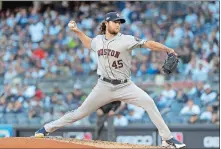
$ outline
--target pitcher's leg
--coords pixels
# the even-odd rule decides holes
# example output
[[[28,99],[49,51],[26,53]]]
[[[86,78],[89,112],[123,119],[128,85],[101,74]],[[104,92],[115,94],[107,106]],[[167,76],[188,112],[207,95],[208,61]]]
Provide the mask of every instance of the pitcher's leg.
[[[142,107],[148,114],[151,120],[158,129],[159,133],[159,134],[162,138],[166,140],[171,138],[172,136],[170,131],[168,127],[165,123],[162,117],[153,100],[148,94],[144,93],[143,92],[143,96],[142,94],[139,95],[137,100],[133,100],[133,99],[125,101],[125,102],[136,105],[137,106]],[[144,95],[145,94],[147,95]]]
[[[107,96],[109,93],[108,89],[104,87],[100,86],[95,86],[95,87],[80,107],[75,110],[68,112],[63,116],[57,120],[53,121],[49,123],[44,126],[45,130],[50,133],[58,129],[70,124],[87,116],[98,109],[100,107],[110,102],[111,99],[110,96]]]
[[[165,123],[162,117],[153,100],[148,94],[138,87],[133,83],[130,84],[130,85],[120,90],[119,90],[118,94],[119,94],[118,98],[127,103],[136,105],[137,106],[142,107],[148,114],[150,118],[155,125],[158,129],[160,136],[164,139],[170,139],[172,136],[170,131],[168,127]]]

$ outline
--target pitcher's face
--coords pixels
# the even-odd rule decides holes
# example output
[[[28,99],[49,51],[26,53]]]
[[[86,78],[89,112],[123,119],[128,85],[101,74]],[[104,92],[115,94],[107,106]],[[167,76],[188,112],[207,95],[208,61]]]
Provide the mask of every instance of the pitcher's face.
[[[115,35],[119,33],[120,32],[121,22],[119,21],[108,21],[110,22],[106,22],[107,31],[111,34]]]

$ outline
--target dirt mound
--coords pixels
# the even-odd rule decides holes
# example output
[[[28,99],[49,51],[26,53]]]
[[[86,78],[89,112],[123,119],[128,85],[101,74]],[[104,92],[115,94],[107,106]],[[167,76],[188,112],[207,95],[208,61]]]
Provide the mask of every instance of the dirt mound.
[[[63,141],[59,141],[51,139],[39,138],[23,138],[19,137],[21,138],[6,138],[0,139],[0,148],[34,148],[96,148],[91,146],[85,145],[77,144],[73,142],[68,142],[70,143]]]
[[[157,148],[157,147],[141,145],[137,145],[125,144],[113,142],[101,141],[85,140],[81,140],[66,138],[57,138],[53,137],[47,138],[43,138],[25,137],[19,137],[15,138],[4,138],[0,139],[0,147],[1,149],[10,148],[152,148]]]

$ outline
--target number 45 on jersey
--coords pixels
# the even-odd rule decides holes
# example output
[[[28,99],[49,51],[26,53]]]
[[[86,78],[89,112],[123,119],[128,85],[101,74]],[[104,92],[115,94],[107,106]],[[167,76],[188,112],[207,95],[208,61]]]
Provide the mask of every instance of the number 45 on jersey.
[[[122,68],[123,66],[123,61],[121,60],[116,60],[118,61],[113,61],[112,67],[116,68],[114,69]]]

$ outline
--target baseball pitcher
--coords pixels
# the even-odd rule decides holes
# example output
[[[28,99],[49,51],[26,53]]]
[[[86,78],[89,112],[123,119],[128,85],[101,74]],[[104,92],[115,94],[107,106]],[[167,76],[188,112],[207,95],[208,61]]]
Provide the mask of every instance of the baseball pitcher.
[[[133,49],[140,48],[147,48],[153,50],[153,51],[166,52],[170,55],[177,55],[174,50],[154,41],[148,41],[142,40],[130,35],[125,35],[120,32],[121,24],[125,23],[125,19],[121,18],[117,12],[110,12],[105,15],[105,19],[100,26],[100,30],[101,34],[93,38],[91,38],[86,35],[79,29],[74,21],[70,21],[68,25],[69,27],[81,41],[84,47],[92,50],[97,53],[98,67],[97,71],[98,77],[98,82],[86,99],[78,109],[69,112],[60,118],[56,120],[46,124],[42,128],[35,132],[35,137],[43,137],[53,132],[58,129],[68,125],[87,116],[102,106],[111,102],[116,101],[121,101],[141,107],[147,112],[150,118],[157,128],[162,139],[162,146],[169,148],[184,148],[187,146],[182,143],[177,141],[171,134],[169,129],[165,123],[152,98],[145,92],[134,84],[130,79],[131,75],[131,70],[130,72],[132,58],[131,53]]]

